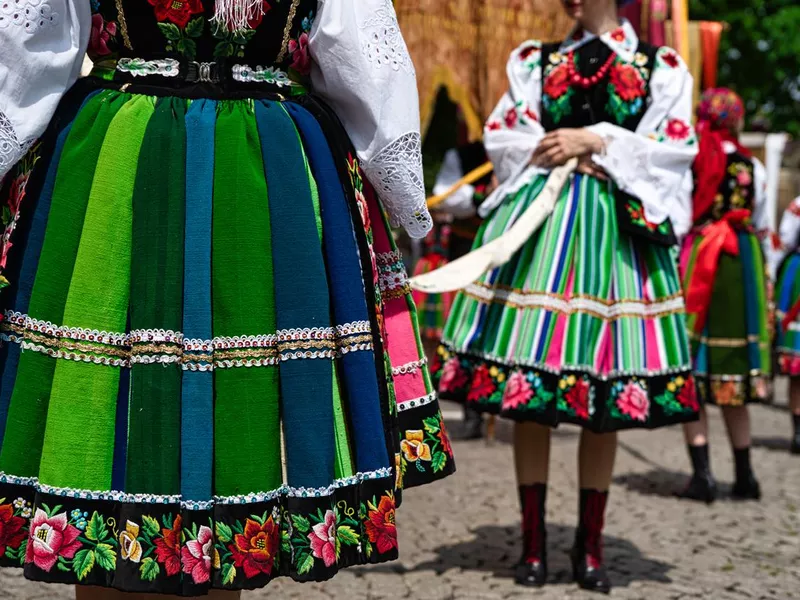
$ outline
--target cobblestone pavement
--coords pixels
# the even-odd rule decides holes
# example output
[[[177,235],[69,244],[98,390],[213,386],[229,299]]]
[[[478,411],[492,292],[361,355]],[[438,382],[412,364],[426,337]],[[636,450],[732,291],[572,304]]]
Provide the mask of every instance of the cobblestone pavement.
[[[790,424],[783,401],[776,406],[752,409],[754,437],[753,461],[764,492],[763,502],[742,504],[723,499],[710,507],[672,499],[671,492],[682,484],[689,466],[680,430],[623,433],[620,440],[617,469],[607,521],[607,559],[615,586],[612,598],[660,600],[687,599],[786,599],[800,597],[800,457],[791,457],[787,452]],[[438,599],[595,598],[572,585],[567,553],[573,536],[576,517],[576,430],[562,427],[554,437],[548,510],[551,584],[541,591],[524,590],[512,584],[510,567],[519,555],[518,514],[510,446],[501,440],[488,447],[483,441],[456,444],[459,473],[440,484],[408,492],[399,515],[401,561],[396,563],[347,570],[325,584],[302,585],[279,580],[260,592],[243,595],[244,600],[301,598],[307,600],[334,598],[363,599],[403,598]],[[17,570],[0,572],[0,598],[59,600],[73,597],[70,588],[26,583]],[[719,413],[712,408],[712,466],[727,493],[732,477],[732,463]],[[508,426],[500,427],[499,439],[508,438]],[[777,395],[785,400],[785,385]]]

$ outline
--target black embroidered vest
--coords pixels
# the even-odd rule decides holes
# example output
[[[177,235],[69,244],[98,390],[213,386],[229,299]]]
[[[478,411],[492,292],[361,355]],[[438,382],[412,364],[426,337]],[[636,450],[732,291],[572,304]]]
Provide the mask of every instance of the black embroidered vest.
[[[746,156],[737,151],[727,155],[726,171],[710,210],[700,219],[700,223],[719,220],[728,212],[739,209],[745,209],[753,211],[755,207],[755,196],[754,163],[753,159]]]

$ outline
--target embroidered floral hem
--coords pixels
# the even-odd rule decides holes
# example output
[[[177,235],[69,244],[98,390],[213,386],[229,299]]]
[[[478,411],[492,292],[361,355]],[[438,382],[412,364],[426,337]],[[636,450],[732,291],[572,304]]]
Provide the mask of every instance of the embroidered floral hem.
[[[445,346],[440,346],[432,371],[442,398],[461,402],[480,411],[500,415],[516,421],[532,421],[554,427],[562,423],[575,424],[599,433],[636,428],[652,429],[696,420],[699,407],[694,379],[689,369],[667,374],[623,375],[602,379],[581,370],[567,367],[559,373],[532,366],[513,366],[467,354],[459,354]]]
[[[299,497],[281,494],[269,500],[245,504],[219,504],[207,510],[188,510],[179,503],[127,503],[57,494],[40,493],[33,485],[0,483],[0,519],[3,525],[0,541],[0,566],[23,566],[27,578],[39,581],[100,586],[141,593],[154,592],[186,596],[203,595],[213,588],[231,590],[256,589],[283,575],[298,581],[323,581],[333,577],[340,568],[397,559],[398,553],[392,476],[363,480],[321,496]]]
[[[729,406],[741,406],[752,403],[768,402],[771,398],[771,377],[763,374],[746,376],[734,375],[716,375],[710,376],[696,372],[698,395],[702,402],[724,407]]]

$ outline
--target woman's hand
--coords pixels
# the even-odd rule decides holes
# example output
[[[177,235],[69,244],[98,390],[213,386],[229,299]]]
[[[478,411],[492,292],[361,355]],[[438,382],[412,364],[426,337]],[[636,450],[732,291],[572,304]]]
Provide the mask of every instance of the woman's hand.
[[[581,157],[576,170],[579,173],[596,178],[602,181],[608,181],[609,177],[603,168],[594,163],[590,155],[587,154]]]
[[[572,158],[603,152],[604,144],[601,137],[583,128],[562,128],[546,134],[536,149],[531,160],[532,165],[544,168],[553,168],[562,165]]]

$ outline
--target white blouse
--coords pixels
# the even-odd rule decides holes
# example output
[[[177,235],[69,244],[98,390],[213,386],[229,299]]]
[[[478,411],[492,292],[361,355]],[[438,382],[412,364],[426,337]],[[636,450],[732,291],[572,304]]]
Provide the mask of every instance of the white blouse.
[[[309,48],[314,63],[312,69],[312,89],[329,103],[341,119],[352,140],[367,176],[378,192],[393,225],[404,227],[412,237],[423,238],[432,226],[423,183],[418,93],[415,71],[399,27],[391,0],[318,0],[317,16],[310,35]],[[0,4],[0,179],[4,176],[46,128],[62,96],[80,75],[91,27],[90,3],[86,0],[12,0]]]
[[[477,213],[474,201],[476,190],[473,185],[466,184],[458,188],[455,192],[451,194],[434,209],[437,211],[461,219],[473,217]],[[433,194],[437,196],[445,193],[467,174],[463,172],[458,149],[450,149],[445,154],[433,188]]]
[[[690,230],[692,222],[692,181],[690,168],[697,152],[697,141],[692,126],[692,78],[685,64],[675,52],[667,48],[660,48],[650,80],[650,97],[648,106],[635,132],[605,121],[587,128],[604,139],[606,148],[603,154],[593,156],[594,161],[605,170],[620,188],[642,201],[647,220],[660,224],[669,217],[679,237]],[[529,40],[511,54],[507,67],[510,88],[488,120],[485,132],[485,144],[501,185],[478,211],[484,216],[506,197],[546,171],[529,165],[532,155],[546,132],[540,122],[542,91],[542,66],[541,43]],[[599,39],[627,62],[634,62],[638,39],[629,21],[622,21],[623,40],[608,32]],[[573,35],[568,36],[558,52],[563,54],[576,49],[598,37],[585,31],[578,39]]]

